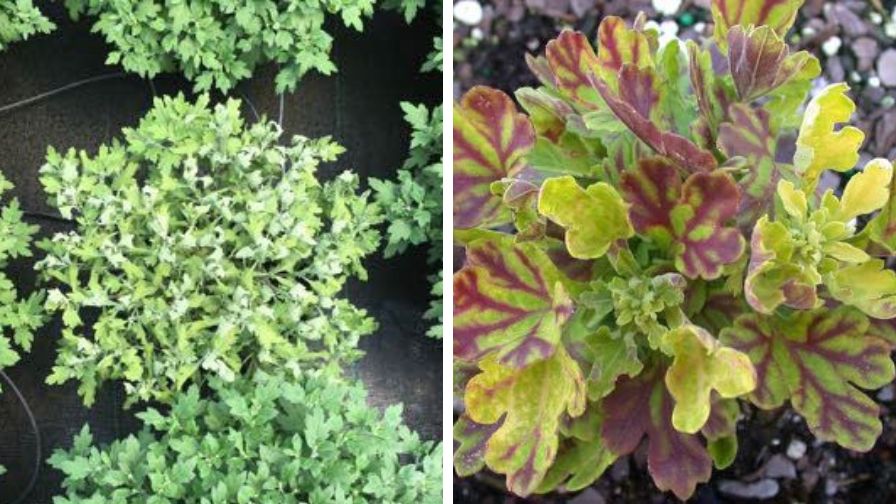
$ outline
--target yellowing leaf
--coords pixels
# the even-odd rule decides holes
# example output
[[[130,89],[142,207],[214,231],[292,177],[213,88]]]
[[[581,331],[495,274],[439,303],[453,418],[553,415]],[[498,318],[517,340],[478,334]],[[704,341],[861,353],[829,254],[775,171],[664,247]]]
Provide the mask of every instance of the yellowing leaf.
[[[801,190],[795,188],[792,182],[785,180],[779,181],[777,192],[785,211],[792,216],[801,219],[805,217],[808,210],[808,205],[805,193]]]
[[[802,174],[808,188],[814,188],[822,172],[828,169],[839,171],[849,170],[855,166],[859,158],[858,150],[864,139],[864,133],[855,127],[847,126],[835,131],[837,125],[848,121],[855,109],[855,105],[846,94],[849,88],[845,83],[829,85],[810,101],[807,107],[796,143],[796,151],[794,157],[794,168],[797,173]]]
[[[890,319],[896,317],[896,274],[892,270],[886,269],[883,261],[879,259],[874,259],[863,263],[844,267],[826,276],[824,281],[828,288],[832,297],[846,304],[854,306],[871,316],[879,319]]]
[[[596,183],[583,190],[572,176],[547,179],[542,186],[538,201],[539,212],[567,229],[566,242],[570,255],[575,258],[584,259],[593,259],[603,256],[613,242],[630,237],[634,232],[629,222],[625,203],[613,187],[603,182]]]
[[[889,161],[882,159],[875,159],[868,162],[862,172],[858,173],[850,179],[843,193],[840,203],[840,208],[837,217],[843,221],[848,221],[860,215],[870,213],[883,207],[889,199],[889,187],[893,174],[893,168]]]
[[[527,496],[535,490],[554,461],[558,449],[560,421],[565,414],[575,417],[581,415],[585,408],[585,392],[584,381],[577,364],[561,347],[552,357],[519,370],[501,365],[493,356],[480,362],[481,373],[472,378],[465,388],[466,413],[472,421],[485,425],[493,424],[504,418],[503,424],[488,438],[485,451],[485,462],[491,470],[507,475],[507,488],[519,496]]]
[[[686,325],[668,332],[664,338],[665,345],[671,349],[675,357],[665,376],[665,383],[676,403],[672,415],[672,423],[677,430],[687,433],[695,433],[703,427],[710,415],[711,403],[711,391],[716,390],[722,398],[734,398],[751,392],[756,387],[756,373],[747,355],[731,348],[722,347],[708,332],[698,326]]]

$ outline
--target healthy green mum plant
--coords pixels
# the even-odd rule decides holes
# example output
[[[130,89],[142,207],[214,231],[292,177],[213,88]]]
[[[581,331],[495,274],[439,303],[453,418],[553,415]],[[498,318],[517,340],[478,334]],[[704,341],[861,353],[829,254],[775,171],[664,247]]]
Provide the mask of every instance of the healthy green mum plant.
[[[359,31],[363,28],[363,19],[373,14],[374,0],[252,0],[168,0],[137,2],[110,0],[65,0],[66,6],[74,19],[85,15],[97,18],[92,30],[102,34],[115,49],[108,57],[108,64],[121,64],[126,70],[150,78],[160,73],[179,71],[192,81],[197,92],[217,89],[226,93],[240,81],[251,76],[257,66],[267,63],[276,63],[279,67],[276,82],[276,92],[292,91],[307,72],[314,70],[328,76],[337,69],[329,57],[333,39],[323,28],[329,14],[338,15],[346,26]]]
[[[26,39],[38,33],[48,33],[54,29],[54,24],[44,16],[31,0],[4,0],[0,5],[0,52],[11,43]]]
[[[734,460],[740,400],[768,410],[790,403],[816,437],[859,452],[871,449],[882,430],[877,404],[863,392],[892,382],[896,276],[881,259],[896,250],[896,183],[890,161],[876,158],[850,180],[840,196],[818,187],[825,170],[849,171],[858,163],[862,132],[844,124],[855,109],[842,83],[824,88],[802,108],[820,64],[806,52],[792,53],[783,40],[802,2],[798,0],[713,0],[714,36],[706,45],[673,41],[661,47],[640,16],[630,28],[620,18],[606,17],[598,28],[596,51],[583,34],[566,30],[546,46],[546,55],[527,59],[542,86],[515,92],[525,114],[501,91],[483,87],[472,88],[454,108],[454,239],[465,246],[465,265],[454,277],[454,353],[466,410],[455,426],[457,473],[465,476],[486,468],[507,476],[507,487],[519,496],[556,489],[577,490],[590,485],[613,461],[647,443],[647,467],[658,488],[684,499],[710,477],[712,466],[723,468]],[[796,154],[786,156],[788,142]]]
[[[20,300],[16,287],[3,271],[9,266],[10,260],[23,257],[32,257],[31,244],[32,236],[39,230],[38,226],[25,224],[22,220],[24,214],[20,207],[17,199],[12,198],[5,203],[0,211],[0,236],[4,236],[0,249],[0,369],[16,364],[21,357],[16,347],[24,351],[30,351],[34,336],[34,331],[43,324],[45,317],[43,309],[43,294],[36,292]],[[0,173],[0,196],[12,189],[13,185]]]
[[[86,404],[93,403],[97,386],[108,380],[123,380],[129,403],[139,400],[170,402],[183,385],[210,375],[229,381],[241,373],[291,362],[336,368],[359,356],[358,338],[373,331],[375,322],[339,294],[344,284],[352,276],[367,278],[361,260],[378,248],[380,215],[366,193],[358,193],[359,178],[348,171],[323,184],[315,176],[320,161],[333,161],[343,149],[328,139],[310,140],[299,136],[281,144],[281,128],[271,121],[245,125],[236,99],[212,107],[205,95],[192,104],[181,97],[160,99],[135,129],[124,129],[124,140],[101,146],[95,156],[72,150],[63,155],[50,148],[40,181],[63,217],[76,220],[76,231],[59,233],[38,245],[48,254],[37,265],[44,279],[60,286],[49,290],[46,308],[62,313],[64,329],[55,366],[47,381],[53,385],[75,379]]]
[[[405,114],[405,119],[412,128],[411,139],[408,157],[394,180],[369,179],[375,199],[384,212],[384,221],[388,223],[386,230],[384,256],[389,257],[403,252],[410,246],[429,244],[429,262],[438,267],[438,273],[431,275],[433,299],[425,318],[439,322],[426,333],[435,338],[442,338],[442,275],[441,270],[442,248],[442,106],[434,107],[431,112],[426,106],[404,102],[400,104]]]
[[[109,502],[148,503],[326,503],[441,503],[441,446],[422,441],[401,422],[401,406],[390,406],[384,414],[366,404],[364,388],[318,373],[282,371],[271,375],[260,371],[251,379],[241,378],[230,384],[216,378],[210,381],[213,398],[203,398],[195,385],[177,397],[168,413],[150,409],[137,415],[145,425],[141,432],[103,447],[95,447],[88,426],[84,427],[69,451],[57,450],[48,463],[65,474],[64,495],[54,498],[56,504]]]

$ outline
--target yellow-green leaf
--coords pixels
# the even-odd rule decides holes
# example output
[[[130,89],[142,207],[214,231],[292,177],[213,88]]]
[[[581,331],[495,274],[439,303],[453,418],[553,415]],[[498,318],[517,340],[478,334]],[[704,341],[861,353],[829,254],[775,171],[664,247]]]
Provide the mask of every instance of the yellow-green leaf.
[[[803,176],[808,188],[814,188],[822,172],[828,169],[839,171],[845,171],[854,167],[859,159],[858,150],[864,139],[864,133],[855,127],[845,126],[836,130],[838,124],[847,122],[855,110],[855,103],[845,94],[850,88],[844,83],[828,85],[808,103],[796,144],[796,151],[794,157],[794,170]]]
[[[756,387],[756,373],[747,355],[731,348],[721,346],[715,338],[702,328],[691,325],[684,325],[666,334],[664,341],[667,347],[671,349],[675,357],[665,376],[665,383],[676,404],[672,416],[672,423],[677,430],[687,433],[696,433],[706,422],[710,415],[711,403],[711,393],[714,389],[722,398],[733,398],[749,393]]]
[[[632,236],[633,230],[628,219],[627,208],[622,198],[611,185],[601,182],[596,183],[583,190],[572,176],[550,178],[544,182],[539,196],[538,211],[566,229],[566,244],[571,256],[581,259],[593,259],[603,256],[613,242]]]
[[[868,162],[863,170],[850,179],[843,193],[838,214],[838,218],[843,221],[848,221],[860,215],[868,214],[881,208],[886,204],[889,198],[889,187],[893,173],[893,167],[889,161],[878,158]]]
[[[485,425],[494,424],[504,417],[503,424],[487,439],[485,451],[485,462],[492,471],[507,475],[507,488],[517,495],[527,496],[536,489],[555,459],[558,447],[560,422],[564,415],[580,416],[585,410],[585,387],[580,368],[561,346],[550,358],[535,363],[521,370],[501,365],[493,356],[480,362],[481,373],[472,378],[466,387],[465,396],[466,413],[473,422]]]

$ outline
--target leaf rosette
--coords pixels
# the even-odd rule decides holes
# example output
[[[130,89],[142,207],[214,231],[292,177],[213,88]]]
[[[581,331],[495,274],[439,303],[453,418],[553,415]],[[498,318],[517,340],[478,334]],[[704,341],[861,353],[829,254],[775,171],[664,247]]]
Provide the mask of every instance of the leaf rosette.
[[[468,410],[456,426],[458,474],[467,475],[486,468],[507,475],[508,488],[519,495],[586,488],[616,459],[645,446],[648,470],[657,487],[685,500],[718,468],[728,467],[737,456],[740,404],[748,401],[761,408],[794,407],[817,438],[867,452],[881,433],[878,405],[864,393],[893,381],[895,368],[889,354],[896,340],[896,273],[886,267],[886,255],[896,250],[896,182],[890,161],[876,158],[852,175],[842,191],[816,189],[824,171],[851,172],[858,161],[863,132],[846,124],[855,108],[845,84],[830,84],[808,99],[812,80],[821,73],[817,58],[788,48],[784,39],[796,16],[801,0],[712,0],[715,33],[710,44],[670,42],[662,44],[640,15],[630,27],[620,18],[606,17],[598,28],[593,47],[587,35],[567,30],[546,45],[545,55],[526,58],[541,85],[515,93],[534,131],[534,144],[513,160],[517,170],[492,170],[489,215],[503,215],[497,226],[514,234],[495,234],[494,221],[459,230],[454,238],[466,248],[467,262],[455,277],[455,341],[477,342],[454,347],[457,364],[466,370],[478,364],[480,375],[456,374]],[[512,139],[510,124],[527,124],[511,105],[480,128]],[[563,358],[563,376],[522,385],[524,378]],[[537,405],[530,415],[511,410],[501,384]],[[484,287],[469,289],[472,268]],[[485,158],[494,152],[493,142],[478,147]],[[467,336],[479,321],[479,338]],[[508,446],[510,429],[519,436]]]

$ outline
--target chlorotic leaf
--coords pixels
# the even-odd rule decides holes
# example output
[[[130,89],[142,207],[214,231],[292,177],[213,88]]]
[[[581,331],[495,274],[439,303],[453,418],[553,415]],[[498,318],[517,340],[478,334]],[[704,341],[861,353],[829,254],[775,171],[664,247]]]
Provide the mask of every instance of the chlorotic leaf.
[[[756,387],[756,374],[748,357],[744,354],[733,349],[724,347],[704,329],[691,325],[684,325],[665,334],[664,341],[674,354],[674,359],[665,376],[665,383],[676,403],[672,415],[673,426],[679,431],[694,434],[703,427],[710,415],[711,403],[711,393],[714,389],[722,398],[734,398],[751,392]]]
[[[491,193],[491,184],[519,170],[522,158],[536,142],[534,129],[526,116],[519,113],[513,101],[503,92],[482,86],[476,86],[466,93],[454,108],[453,138],[454,152],[454,225],[459,228],[488,227],[509,221],[508,211],[501,205],[501,199]]]
[[[648,470],[658,488],[663,491],[671,490],[679,499],[686,500],[692,495],[698,483],[708,481],[711,473],[712,461],[701,439],[696,435],[679,432],[671,423],[673,400],[664,386],[663,377],[665,370],[660,366],[654,366],[634,378],[623,377],[617,384],[616,389],[602,403],[605,416],[602,428],[602,436],[605,446],[619,457],[633,452],[645,436],[648,440],[647,455]]]
[[[465,266],[454,277],[454,354],[457,359],[475,361],[495,352],[500,363],[511,367],[520,368],[552,355],[560,338],[562,326],[573,312],[572,303],[561,281],[562,275],[547,255],[534,244],[528,243],[515,244],[511,235],[505,235],[502,239],[492,238],[476,240],[467,245]]]
[[[578,366],[562,348],[549,358],[520,369],[503,366],[492,356],[480,362],[481,373],[472,378],[465,388],[466,413],[472,421],[482,424],[493,424],[503,418],[503,424],[488,438],[485,454],[486,465],[492,470],[507,475],[507,488],[519,496],[526,496],[535,491],[556,457],[559,441],[560,422],[563,415],[578,416],[584,412],[585,406],[584,382]]]
[[[779,306],[783,305],[798,309],[811,309],[819,304],[816,289],[815,271],[807,271],[801,266],[790,261],[794,248],[788,229],[779,222],[772,222],[764,215],[756,224],[753,230],[751,240],[751,255],[744,287],[745,296],[749,305],[759,313],[770,314]]]
[[[612,243],[631,236],[633,231],[628,219],[625,202],[612,186],[603,182],[596,183],[585,189],[581,188],[572,176],[547,179],[543,184],[538,199],[538,211],[556,223],[566,228],[566,244],[571,256],[580,259],[594,259],[604,255]]]
[[[846,171],[854,167],[859,159],[858,150],[864,140],[864,133],[851,125],[836,129],[837,124],[847,122],[855,109],[855,105],[846,94],[849,88],[845,83],[829,85],[811,100],[807,106],[797,140],[793,163],[795,171],[803,177],[809,187],[814,187],[824,170]]]
[[[728,56],[730,70],[736,90],[742,102],[752,102],[794,79],[808,81],[818,76],[821,72],[819,61],[805,50],[791,55],[790,50],[782,38],[770,26],[733,26],[727,36],[729,49]]]
[[[733,327],[722,330],[721,341],[749,355],[757,372],[757,387],[750,397],[753,403],[764,409],[776,408],[789,399],[795,410],[804,417],[809,428],[818,439],[833,441],[846,448],[863,452],[871,449],[882,430],[877,404],[858,389],[874,390],[894,379],[894,366],[890,356],[890,346],[884,340],[868,335],[869,322],[866,316],[851,307],[839,307],[832,310],[824,309],[795,312],[787,318],[769,317],[751,314],[740,316]]]
[[[468,415],[463,414],[454,425],[453,435],[457,445],[454,454],[454,466],[457,474],[463,477],[471,475],[483,469],[485,465],[485,454],[487,441],[501,425],[501,421],[490,424],[480,424],[471,420]]]
[[[868,214],[884,207],[890,198],[889,188],[893,178],[893,166],[888,160],[878,158],[868,162],[862,171],[849,179],[840,201],[840,208],[836,216],[837,220],[848,221],[860,215]]]
[[[713,20],[715,26],[713,36],[715,41],[721,48],[725,49],[730,29],[735,26],[767,26],[782,38],[793,24],[796,18],[797,12],[805,0],[712,0],[711,9]]]
[[[871,240],[882,246],[890,253],[896,253],[896,195],[896,177],[891,177],[888,189],[888,198],[880,213],[873,218],[869,223],[867,227]],[[883,164],[886,161],[880,160],[874,160],[874,162]]]
[[[875,259],[843,267],[825,276],[824,282],[833,298],[845,304],[856,307],[871,317],[882,319],[889,319],[896,318],[896,272],[887,268],[883,260]]]

